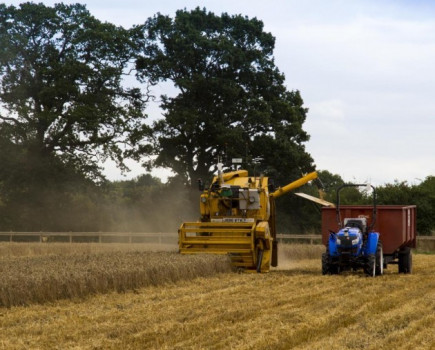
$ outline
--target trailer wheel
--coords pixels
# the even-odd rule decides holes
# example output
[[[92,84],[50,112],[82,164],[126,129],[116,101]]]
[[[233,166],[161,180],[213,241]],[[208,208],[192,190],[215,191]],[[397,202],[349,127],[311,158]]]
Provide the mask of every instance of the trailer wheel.
[[[379,240],[377,247],[376,254],[376,269],[375,273],[378,277],[379,276],[383,275],[384,262],[383,253],[383,249],[382,244]]]
[[[376,256],[372,254],[370,256],[369,254],[367,261],[365,265],[364,270],[367,276],[374,277],[375,277],[376,273]]]
[[[406,273],[404,274],[412,273],[412,255],[411,248],[409,247],[403,247],[399,252],[399,261],[398,265],[399,273]]]

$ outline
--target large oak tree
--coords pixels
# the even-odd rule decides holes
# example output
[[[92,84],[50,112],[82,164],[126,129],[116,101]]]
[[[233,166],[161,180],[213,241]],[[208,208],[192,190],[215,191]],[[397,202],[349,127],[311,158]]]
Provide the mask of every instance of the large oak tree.
[[[254,18],[250,19],[244,16],[223,14],[219,16],[198,7],[193,11],[179,10],[173,18],[159,14],[148,20],[143,27],[146,42],[136,65],[142,79],[153,84],[163,81],[172,82],[179,92],[173,96],[162,96],[161,106],[164,111],[164,118],[155,124],[156,156],[153,165],[171,168],[175,173],[185,179],[186,183],[195,183],[198,177],[208,177],[213,170],[219,156],[238,157],[263,158],[263,166],[270,174],[288,179],[300,176],[301,172],[311,170],[312,159],[303,146],[309,137],[302,127],[306,117],[306,110],[299,92],[287,90],[284,84],[284,76],[275,65],[273,55],[275,40],[271,34],[264,31],[262,22]]]
[[[94,223],[98,221],[99,208],[95,205],[98,201],[93,180],[100,177],[101,160],[110,157],[122,165],[126,150],[131,150],[130,140],[146,129],[143,112],[147,98],[136,88],[129,88],[124,78],[134,66],[137,37],[140,33],[97,20],[81,4],[69,5],[59,4],[49,7],[41,3],[24,3],[17,7],[0,4],[0,224],[0,228],[26,230],[75,229],[88,226],[81,224],[86,216],[92,216]],[[73,215],[79,212],[85,215]]]
[[[136,36],[133,31],[97,20],[89,13],[84,5],[77,4],[73,5],[57,4],[53,7],[32,3],[23,3],[19,7],[0,5],[0,132],[25,153],[30,163],[44,162],[53,157],[66,164],[72,165],[81,172],[90,175],[96,175],[100,161],[110,157],[122,165],[124,145],[131,135],[145,128],[143,110],[146,101],[138,88],[127,88],[123,78],[132,68],[131,61],[134,56]]]

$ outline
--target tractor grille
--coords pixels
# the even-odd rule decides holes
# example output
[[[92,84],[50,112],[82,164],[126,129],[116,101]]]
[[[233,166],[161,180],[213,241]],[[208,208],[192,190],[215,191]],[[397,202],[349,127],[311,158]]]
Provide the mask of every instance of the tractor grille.
[[[344,247],[342,246],[337,249],[340,254],[343,255],[356,255],[358,251],[358,248],[356,247],[354,248],[353,249],[351,245],[348,247]]]
[[[352,246],[352,241],[358,238],[357,237],[357,236],[352,235],[346,236],[341,236],[341,235],[337,237],[340,241],[339,247],[340,246],[344,248],[349,248],[349,250]]]

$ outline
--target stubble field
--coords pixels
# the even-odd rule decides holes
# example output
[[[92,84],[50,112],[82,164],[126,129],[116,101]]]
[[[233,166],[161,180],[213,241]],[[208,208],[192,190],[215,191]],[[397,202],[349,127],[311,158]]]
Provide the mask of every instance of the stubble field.
[[[435,255],[414,254],[414,273],[410,275],[398,275],[396,266],[390,266],[383,277],[367,278],[361,273],[322,277],[320,270],[321,246],[282,246],[280,267],[265,275],[229,273],[227,260],[220,257],[181,257],[170,247],[164,252],[148,252],[162,247],[98,245],[31,245],[30,246],[0,245],[1,264],[0,274],[2,294],[11,282],[5,276],[21,265],[20,281],[33,280],[34,289],[44,290],[44,284],[35,282],[35,273],[42,282],[49,275],[56,276],[47,288],[56,289],[54,279],[67,290],[68,269],[74,285],[81,286],[82,294],[65,295],[53,293],[57,297],[46,300],[42,297],[27,302],[26,306],[0,307],[0,348],[11,349],[280,349],[435,349]],[[129,270],[134,271],[136,286],[120,288],[121,279],[101,291],[93,289],[92,277],[99,271],[100,281],[128,274]],[[46,275],[43,268],[31,270],[29,266],[45,262]],[[146,273],[152,265],[153,277]]]

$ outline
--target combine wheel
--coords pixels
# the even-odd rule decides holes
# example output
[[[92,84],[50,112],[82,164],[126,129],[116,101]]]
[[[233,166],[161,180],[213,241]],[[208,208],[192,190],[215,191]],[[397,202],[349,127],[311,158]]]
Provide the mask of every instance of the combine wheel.
[[[368,259],[364,268],[364,270],[367,276],[374,277],[375,277],[376,273],[376,256],[372,254],[368,256]]]
[[[261,272],[261,268],[263,257],[263,249],[258,249],[257,258],[257,266],[256,270],[258,274],[259,273]]]
[[[384,263],[383,252],[382,243],[380,242],[378,242],[376,254],[376,266],[375,273],[378,277],[379,276],[383,275]]]
[[[399,264],[398,262],[399,273],[403,273],[407,274],[412,272],[412,253],[410,248],[408,247],[403,247],[399,252]]]

